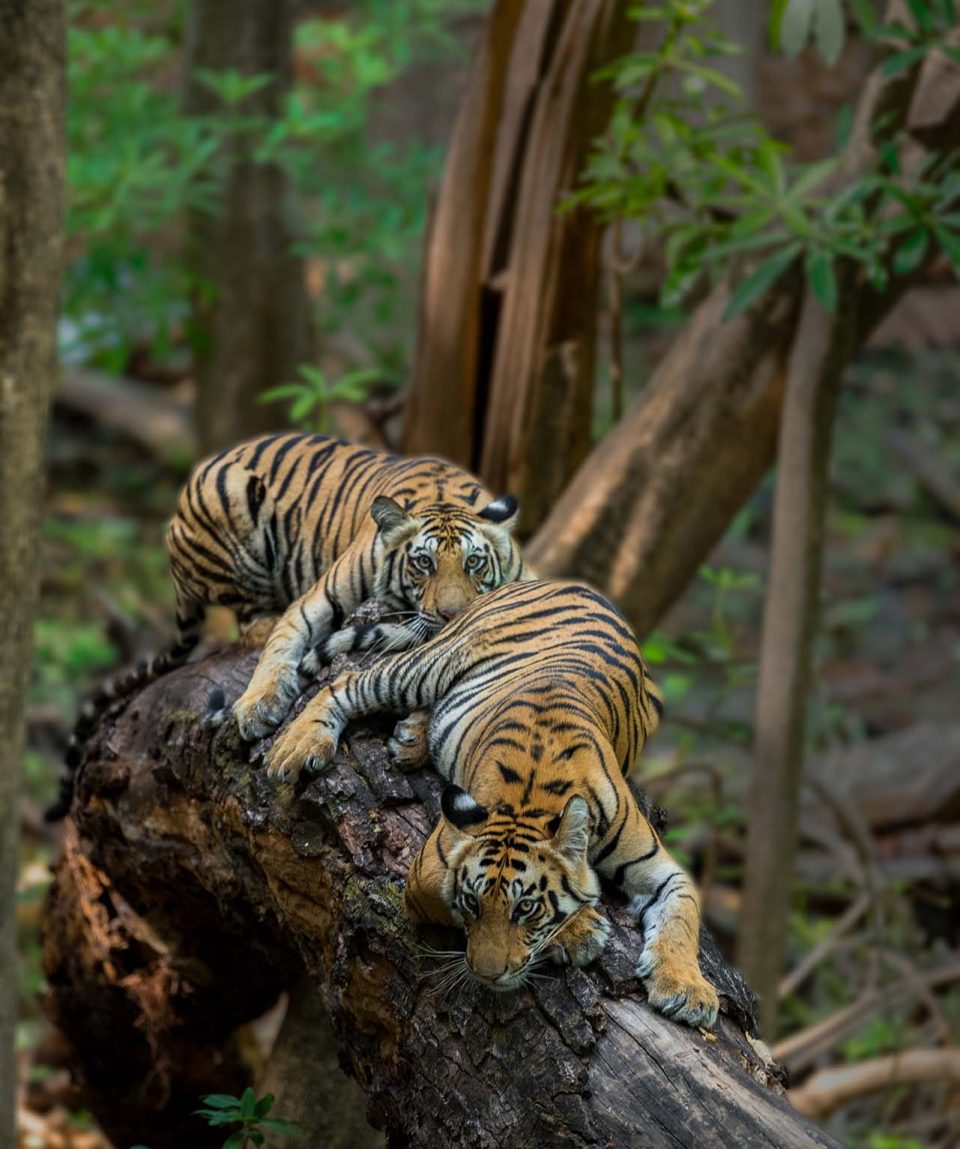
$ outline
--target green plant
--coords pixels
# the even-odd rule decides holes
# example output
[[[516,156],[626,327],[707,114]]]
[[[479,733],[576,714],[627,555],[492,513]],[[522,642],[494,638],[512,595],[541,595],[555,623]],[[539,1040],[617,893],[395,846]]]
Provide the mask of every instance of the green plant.
[[[801,262],[814,296],[831,312],[838,306],[838,270],[841,260],[856,268],[876,291],[886,291],[892,277],[911,273],[937,245],[960,271],[960,175],[953,154],[931,152],[909,170],[899,162],[903,127],[895,114],[882,117],[873,126],[874,167],[837,183],[838,158],[803,165],[790,162],[787,147],[773,138],[747,109],[737,85],[717,66],[739,47],[710,30],[708,20],[713,0],[673,0],[636,11],[636,18],[663,26],[659,44],[652,50],[629,54],[601,73],[613,81],[618,97],[609,129],[592,154],[582,187],[569,202],[589,204],[606,219],[638,219],[663,241],[669,270],[661,295],[665,307],[681,301],[704,276],[716,279],[733,263],[736,281],[727,311],[728,319],[748,309],[793,266]],[[884,56],[883,71],[890,77],[916,65],[933,48],[958,59],[949,37],[956,23],[956,0],[910,0],[908,18],[881,24],[869,3],[851,5],[863,36]],[[825,55],[836,56],[844,24],[836,21],[836,0],[790,0],[773,14],[784,45],[796,52],[813,28]]]
[[[384,373],[376,368],[360,369],[346,373],[331,380],[323,370],[309,365],[301,365],[298,370],[302,380],[267,389],[260,396],[260,402],[271,402],[283,399],[292,400],[289,412],[290,421],[323,433],[329,431],[329,414],[331,404],[336,401],[361,402],[368,397],[371,383],[384,380]]]
[[[216,1127],[239,1124],[240,1128],[230,1133],[223,1145],[223,1149],[247,1149],[248,1145],[261,1146],[266,1142],[266,1131],[273,1130],[287,1137],[298,1136],[298,1129],[293,1123],[267,1116],[273,1106],[275,1098],[271,1093],[258,1099],[253,1089],[248,1087],[240,1097],[224,1094],[210,1094],[201,1098],[206,1107],[195,1111],[198,1115],[205,1118],[209,1126]]]
[[[334,15],[302,19],[296,29],[297,79],[277,119],[250,113],[247,98],[272,81],[269,76],[203,71],[198,78],[220,102],[216,114],[186,116],[175,82],[184,48],[184,2],[173,0],[113,8],[91,0],[70,0],[68,220],[72,254],[66,270],[61,356],[121,371],[135,342],[147,339],[161,354],[183,338],[193,284],[181,258],[181,230],[187,210],[217,212],[229,143],[243,141],[256,162],[278,164],[288,173],[302,205],[301,252],[317,263],[325,284],[318,318],[329,336],[349,325],[371,359],[399,369],[405,363],[414,302],[404,286],[415,276],[429,183],[439,169],[439,152],[415,140],[401,145],[377,143],[373,130],[374,113],[385,87],[430,55],[451,55],[459,46],[446,29],[452,14],[478,5],[478,0],[361,0]],[[403,337],[383,327],[401,320]]]

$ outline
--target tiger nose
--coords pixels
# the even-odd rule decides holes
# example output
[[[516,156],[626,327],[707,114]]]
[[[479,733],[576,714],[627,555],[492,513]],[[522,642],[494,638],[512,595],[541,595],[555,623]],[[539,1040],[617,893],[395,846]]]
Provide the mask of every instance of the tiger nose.
[[[462,608],[446,607],[439,607],[438,610],[439,615],[446,621],[450,621],[462,611]]]

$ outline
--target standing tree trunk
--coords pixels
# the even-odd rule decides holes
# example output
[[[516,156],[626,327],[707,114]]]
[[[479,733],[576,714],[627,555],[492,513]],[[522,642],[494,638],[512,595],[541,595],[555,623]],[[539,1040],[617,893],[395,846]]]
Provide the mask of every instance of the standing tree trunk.
[[[66,34],[63,0],[0,0],[0,1149],[12,1149],[16,1145],[14,1036],[17,1012],[16,929],[13,909],[18,859],[19,785],[37,583],[37,552],[47,414],[54,376],[56,317],[61,271],[64,162]]]
[[[591,81],[598,68],[629,48],[634,28],[623,0],[554,0],[542,3],[500,3],[491,16],[455,130],[426,250],[420,347],[405,429],[405,448],[411,451],[438,450],[479,472],[489,487],[519,495],[525,531],[537,525],[589,450],[602,230],[590,213],[580,210],[557,213],[563,197],[574,189],[592,143],[609,118],[613,96],[610,86]]]
[[[194,277],[192,320],[197,390],[196,414],[199,450],[209,453],[241,438],[284,425],[283,409],[258,402],[262,390],[294,379],[299,364],[310,362],[313,350],[310,312],[301,259],[293,253],[292,190],[284,170],[276,164],[255,162],[249,139],[238,130],[225,141],[222,199],[214,212],[191,212],[187,262]],[[223,111],[218,97],[197,77],[200,70],[270,77],[270,83],[249,95],[233,112],[276,119],[291,85],[294,0],[193,0],[188,34],[186,108],[191,114],[208,115]]]
[[[738,960],[761,998],[761,1032],[771,1041],[776,1027],[777,989],[785,955],[796,846],[812,647],[816,626],[832,428],[853,322],[848,310],[841,319],[827,315],[809,292],[805,299],[790,362],[779,445],[770,570],[764,613],[756,723],[754,768],[747,814],[748,834],[743,903],[738,934]]]

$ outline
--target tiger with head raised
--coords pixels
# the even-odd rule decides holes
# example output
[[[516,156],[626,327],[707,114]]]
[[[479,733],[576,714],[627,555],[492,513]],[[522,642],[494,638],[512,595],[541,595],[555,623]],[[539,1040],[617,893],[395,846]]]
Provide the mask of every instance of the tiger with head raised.
[[[411,866],[405,889],[405,903],[414,920],[462,926],[466,933],[466,961],[475,978],[494,990],[516,989],[543,958],[581,965],[598,956],[610,929],[597,907],[602,876],[623,891],[645,936],[638,974],[645,979],[651,1003],[665,1014],[691,1025],[714,1025],[719,999],[698,965],[700,904],[692,878],[672,859],[638,805],[625,778],[659,720],[661,705],[630,628],[616,609],[595,590],[577,583],[542,581],[505,586],[481,598],[422,647],[385,657],[371,669],[342,673],[322,689],[272,746],[267,770],[276,778],[295,777],[304,766],[315,770],[330,761],[349,719],[381,709],[420,715],[400,724],[389,746],[400,766],[419,765],[429,755],[448,783],[442,798],[442,817]],[[356,647],[390,643],[392,626],[364,627],[353,636]]]
[[[196,465],[182,491],[165,539],[175,588],[178,637],[173,648],[104,686],[81,713],[67,758],[70,769],[50,818],[65,815],[72,795],[72,773],[81,758],[81,748],[109,703],[184,662],[198,642],[208,605],[232,607],[242,628],[260,635],[269,627],[269,636],[250,685],[233,708],[242,735],[249,740],[263,735],[280,722],[301,687],[301,661],[368,597],[409,613],[407,624],[396,629],[394,646],[408,646],[438,629],[480,596],[507,582],[530,577],[512,533],[518,505],[511,496],[494,498],[472,474],[438,457],[399,457],[318,434],[279,433],[236,445]]]

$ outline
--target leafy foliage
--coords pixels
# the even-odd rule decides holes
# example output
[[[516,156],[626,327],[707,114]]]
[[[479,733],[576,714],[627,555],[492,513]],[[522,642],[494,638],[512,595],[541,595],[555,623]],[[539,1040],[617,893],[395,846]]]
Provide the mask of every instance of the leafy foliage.
[[[292,400],[289,412],[290,421],[325,434],[329,429],[329,416],[331,404],[336,401],[361,402],[367,397],[370,385],[385,378],[383,372],[376,368],[354,370],[331,380],[323,370],[307,365],[301,365],[298,370],[302,380],[271,388],[261,394],[261,401],[268,402],[284,399]]]
[[[269,77],[205,71],[198,78],[219,100],[215,114],[186,116],[178,86],[184,48],[184,2],[119,7],[90,0],[70,0],[68,220],[72,257],[66,270],[62,356],[121,371],[135,342],[147,339],[163,353],[183,332],[192,284],[181,257],[183,221],[187,210],[216,212],[229,150],[239,139],[259,163],[279,164],[289,175],[303,208],[301,251],[324,267],[320,323],[331,334],[348,323],[362,331],[361,315],[381,322],[404,317],[411,304],[402,284],[417,261],[429,181],[438,169],[439,155],[415,141],[402,146],[370,141],[373,107],[385,88],[425,56],[455,50],[444,25],[454,11],[475,6],[476,0],[362,0],[329,17],[309,17],[296,29],[297,80],[277,119],[250,112],[248,97],[271,82]],[[373,358],[397,366],[403,361],[405,347],[381,336],[367,339],[365,349]]]
[[[836,182],[837,158],[802,165],[790,162],[787,148],[772,137],[746,108],[741,91],[717,65],[740,48],[707,29],[712,0],[672,0],[661,6],[637,10],[636,19],[661,22],[663,31],[656,49],[627,55],[606,71],[619,93],[610,129],[596,147],[585,174],[585,185],[570,201],[592,205],[605,219],[635,219],[663,239],[669,270],[661,293],[664,306],[676,305],[706,275],[715,280],[732,262],[738,273],[727,313],[728,319],[749,309],[792,267],[801,261],[812,292],[827,310],[838,307],[838,267],[851,264],[877,291],[886,291],[893,276],[910,274],[937,245],[960,272],[960,177],[955,154],[929,153],[910,170],[901,165],[899,146],[904,126],[890,115],[874,125],[875,165],[855,178]],[[862,33],[885,56],[884,71],[889,77],[916,66],[934,47],[957,59],[948,37],[956,23],[956,0],[911,0],[911,22],[879,23],[869,3],[852,5]],[[839,51],[835,0],[790,0],[773,15],[785,48],[798,51],[813,28],[822,52],[833,59]]]
[[[199,1116],[204,1117],[211,1128],[240,1124],[240,1128],[230,1133],[223,1145],[223,1149],[246,1149],[249,1145],[260,1146],[265,1143],[267,1131],[275,1131],[287,1137],[296,1137],[299,1131],[293,1123],[267,1116],[272,1108],[275,1098],[269,1093],[258,1099],[253,1089],[248,1087],[239,1098],[229,1094],[212,1094],[202,1097],[205,1107],[196,1111]]]

